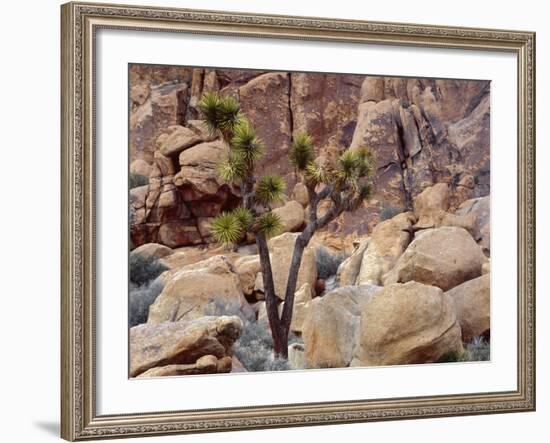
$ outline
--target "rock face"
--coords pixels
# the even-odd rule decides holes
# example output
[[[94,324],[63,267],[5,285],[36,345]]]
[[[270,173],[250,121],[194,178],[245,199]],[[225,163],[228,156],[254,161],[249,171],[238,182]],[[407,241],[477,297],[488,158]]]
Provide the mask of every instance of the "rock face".
[[[368,246],[363,255],[360,270],[357,279],[357,284],[373,284],[377,285],[381,284],[382,276],[391,269],[411,241],[412,225],[415,220],[413,213],[401,213],[391,219],[382,222],[376,226],[372,233]]]
[[[445,226],[450,226],[461,227],[465,229],[474,236],[476,235],[476,214],[473,212],[449,212],[451,205],[451,195],[449,187],[446,183],[439,183],[433,186],[425,188],[414,200],[414,211],[418,221],[414,226],[415,230],[434,228]]]
[[[219,177],[216,169],[218,164],[228,153],[228,146],[220,140],[215,140],[195,121],[191,121],[191,129],[179,126],[169,126],[157,141],[158,150],[154,151],[154,163],[150,177],[150,185],[130,190],[130,197],[132,214],[131,237],[134,247],[150,242],[157,242],[173,248],[213,242],[209,232],[209,222],[225,208],[235,207],[238,202],[238,190],[222,181]]]
[[[489,256],[490,252],[490,196],[487,196],[469,200],[462,203],[456,213],[457,214],[463,216],[473,216],[474,220],[474,229],[472,234],[474,238],[482,248],[484,253]]]
[[[243,324],[239,317],[204,317],[191,322],[168,322],[156,324],[141,324],[130,329],[130,376],[135,377],[155,367],[155,372],[150,372],[146,376],[165,375],[175,375],[174,372],[192,370],[189,366],[183,368],[178,365],[193,365],[196,371],[204,371],[192,373],[207,373],[218,372],[212,365],[218,366],[218,360],[231,355],[233,343],[241,336]],[[227,364],[222,363],[220,369],[227,369]]]
[[[259,165],[259,172],[267,172],[278,173],[284,176],[289,169],[287,157],[291,139],[291,112],[289,106],[290,73],[272,72],[256,76],[239,88],[239,96],[243,111],[257,130],[259,136],[264,140],[269,140],[270,146],[276,146],[278,149],[266,149],[266,152]]]
[[[223,357],[219,359],[212,355],[206,355],[199,358],[195,363],[189,364],[175,364],[158,367],[154,367],[136,376],[140,378],[168,376],[191,375],[232,372],[232,358],[228,356]]]
[[[409,364],[436,362],[444,355],[453,352],[459,353],[463,351],[460,327],[455,314],[453,303],[449,295],[445,294],[438,288],[415,282],[410,282],[403,284],[392,284],[385,287],[371,298],[362,310],[358,345],[355,348],[352,366],[359,366]]]
[[[279,173],[287,180],[287,195],[305,207],[308,202],[303,187],[293,188],[297,178],[286,156],[294,134],[306,130],[312,135],[317,157],[321,162],[333,158],[344,148],[369,146],[376,154],[375,200],[352,214],[344,214],[325,228],[325,233],[337,239],[344,235],[364,236],[379,220],[384,205],[416,212],[414,201],[428,186],[448,184],[451,210],[467,200],[485,196],[490,192],[489,138],[490,132],[490,82],[484,81],[443,80],[310,73],[266,72],[260,71],[131,65],[130,71],[130,158],[132,171],[149,176],[151,182],[140,208],[133,208],[131,236],[134,248],[145,243],[170,241],[178,247],[213,242],[207,228],[210,218],[239,204],[239,190],[218,181],[215,166],[223,157],[221,143],[200,120],[197,105],[203,93],[210,91],[237,96],[244,112],[254,125],[267,146],[258,173]],[[458,212],[444,222],[429,227],[460,226],[470,231],[467,219],[457,219]],[[472,232],[486,252],[488,232],[482,233]],[[298,229],[299,215],[295,211],[287,229]],[[166,235],[166,229],[177,225],[180,233],[174,238]],[[162,224],[173,223],[160,232]]]
[[[454,304],[456,314],[462,330],[462,341],[469,342],[475,337],[480,336],[486,333],[490,330],[490,274],[485,274],[480,277],[470,280],[459,285],[450,290],[446,293],[452,300]]]
[[[414,281],[438,287],[446,291],[466,281],[480,276],[482,266],[487,260],[480,248],[467,231],[461,228],[453,227],[443,227],[420,232],[396,263],[392,270],[383,277],[384,285]]]
[[[279,216],[281,220],[283,232],[291,232],[299,230],[303,226],[305,217],[304,210],[303,206],[296,201],[289,201],[283,206],[279,208],[274,209],[273,212]]]
[[[153,161],[153,155],[156,140],[161,131],[170,126],[179,124],[186,110],[188,85],[184,83],[149,84],[141,82],[131,87],[130,99],[132,103],[130,117],[130,155],[132,159],[141,159],[149,163]]]
[[[219,303],[226,307],[239,310],[248,315],[252,315],[252,310],[246,301],[241,290],[239,278],[233,270],[226,257],[217,255],[211,258],[191,265],[185,266],[172,274],[171,278],[166,282],[163,291],[149,308],[148,323],[174,322],[195,319],[206,315],[215,309],[215,304]]]
[[[290,328],[292,332],[302,333],[304,320],[307,312],[307,308],[308,304],[312,299],[313,290],[308,282],[306,283],[296,291],[295,295],[292,320]],[[284,302],[280,304],[284,307]]]
[[[314,143],[318,148],[317,155],[331,147],[340,146],[349,146],[355,125],[357,113],[357,108],[362,80],[362,76],[348,75],[300,73],[290,73],[291,86],[290,95],[294,131],[306,131],[313,137]]]
[[[145,161],[139,158],[135,160],[130,164],[130,172],[133,173],[145,176],[145,177],[149,177],[151,170],[151,165]]]
[[[282,300],[284,300],[288,278],[295,243],[299,233],[286,233],[269,240],[268,244],[271,255],[271,260],[275,290],[278,297]],[[301,288],[304,284],[308,283],[311,288],[315,287],[315,283],[317,279],[317,271],[315,253],[314,248],[310,246],[305,249],[299,271],[298,276],[297,288]]]
[[[472,82],[456,80],[412,79],[367,76],[363,82],[358,110],[357,124],[351,147],[369,146],[377,153],[376,193],[380,200],[391,202],[395,206],[412,209],[412,199],[426,187],[439,182],[458,182],[462,201],[469,196],[488,194],[489,190],[488,174],[489,164],[489,82]],[[462,181],[466,176],[478,178],[470,182]]]
[[[449,186],[445,183],[439,183],[433,186],[425,188],[414,200],[414,211],[418,220],[416,226],[423,229],[437,227],[439,226],[444,215],[450,209],[450,195]]]
[[[171,157],[179,155],[182,151],[195,145],[203,141],[201,136],[189,128],[181,126],[173,126],[166,128],[165,137],[160,138],[156,141],[159,145],[159,152],[166,157]]]
[[[369,240],[368,238],[361,241],[357,246],[352,255],[342,262],[339,266],[337,273],[337,281],[339,286],[344,286],[353,285],[356,283],[361,267],[363,256],[369,244]]]
[[[381,288],[371,285],[363,285],[359,286],[349,286],[338,288],[321,298],[315,298],[306,305],[306,311],[302,329],[302,335],[304,342],[307,366],[311,368],[340,367],[349,366],[353,356],[353,350],[358,342],[358,336],[361,312],[369,301]]]
[[[132,251],[130,255],[141,255],[147,257],[154,257],[152,258],[160,259],[172,254],[173,250],[166,246],[160,244],[152,243],[148,243],[140,246]]]
[[[292,199],[296,201],[301,204],[305,209],[309,203],[309,199],[308,192],[306,186],[302,183],[301,182],[296,184],[293,190],[291,195]]]
[[[250,256],[245,256],[241,257],[235,261],[235,270],[238,275],[243,292],[247,295],[252,295],[258,273],[261,271],[261,267],[259,255],[252,255]]]

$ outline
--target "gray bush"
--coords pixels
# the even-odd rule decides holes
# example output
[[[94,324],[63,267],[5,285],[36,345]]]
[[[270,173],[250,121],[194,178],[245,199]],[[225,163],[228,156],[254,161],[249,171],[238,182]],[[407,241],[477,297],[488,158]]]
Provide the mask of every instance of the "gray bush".
[[[259,323],[253,318],[243,313],[237,305],[227,303],[221,298],[215,298],[210,303],[205,312],[206,315],[238,315],[244,323],[243,332],[241,336],[234,345],[234,354],[247,370],[251,372],[280,371],[292,369],[287,360],[274,357],[272,337],[269,328]],[[299,340],[293,333],[289,337],[289,345]]]
[[[131,189],[149,184],[149,178],[146,176],[137,173],[131,172],[129,176],[129,188]]]
[[[154,257],[145,255],[138,254],[130,254],[129,261],[129,275],[131,283],[137,286],[143,285],[157,278],[160,274],[169,269]]]
[[[129,299],[129,328],[147,322],[149,307],[156,299],[162,291],[164,286],[158,278],[153,281],[150,281],[142,285],[130,284]]]
[[[473,338],[471,342],[467,344],[466,349],[467,361],[490,361],[490,343],[481,336]]]
[[[456,352],[451,352],[444,355],[438,360],[438,363],[459,362],[486,361],[490,361],[490,343],[482,337],[474,337],[465,347],[464,353],[460,354]]]
[[[383,221],[390,219],[404,211],[401,208],[395,207],[390,204],[386,202],[385,201],[382,205],[380,213],[380,219]]]
[[[339,265],[346,259],[345,255],[339,254],[333,254],[326,248],[321,246],[316,249],[316,259],[317,271],[318,277],[325,280],[332,276],[336,275]]]

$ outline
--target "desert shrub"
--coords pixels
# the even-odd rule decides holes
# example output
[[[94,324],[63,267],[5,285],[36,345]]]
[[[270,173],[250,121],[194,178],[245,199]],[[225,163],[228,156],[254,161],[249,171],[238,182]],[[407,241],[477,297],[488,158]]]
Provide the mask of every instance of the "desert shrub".
[[[133,284],[130,285],[129,298],[129,327],[132,327],[142,323],[146,323],[148,317],[149,307],[156,299],[162,291],[164,286],[159,279],[155,279],[140,286]]]
[[[336,275],[339,265],[344,261],[346,257],[341,254],[333,254],[326,248],[321,246],[316,249],[316,259],[317,271],[318,277],[325,280],[334,275]]]
[[[447,353],[440,357],[437,363],[443,363],[458,362],[465,361],[464,359],[464,355],[466,355],[455,351],[452,351]]]
[[[239,316],[244,323],[251,321],[255,321],[255,316],[251,313],[247,313],[243,312],[237,302],[228,300],[222,297],[215,297],[210,300],[209,303],[203,311],[205,315],[214,316]]]
[[[143,285],[157,278],[160,274],[168,269],[167,267],[154,257],[138,254],[130,254],[129,261],[129,268],[130,280],[134,285],[139,286]]]
[[[466,353],[468,357],[467,361],[490,361],[490,343],[482,337],[475,337],[471,342],[467,344],[466,349]]]
[[[253,372],[279,371],[292,369],[287,360],[274,357],[272,337],[269,328],[259,323],[253,318],[247,315],[235,304],[228,303],[220,297],[212,299],[205,312],[206,315],[236,315],[240,317],[244,324],[242,335],[234,344],[234,354],[247,370]],[[298,341],[300,341],[292,332],[289,336],[289,345]]]
[[[390,204],[386,202],[385,201],[382,205],[380,213],[380,218],[382,221],[390,219],[404,211],[401,208],[395,207]]]
[[[149,183],[149,178],[143,175],[138,173],[130,172],[129,177],[129,185],[130,189],[150,184]]]
[[[462,362],[483,361],[490,361],[490,343],[480,336],[481,337],[475,337],[466,345],[463,353],[459,353],[454,351],[443,355],[436,363]]]

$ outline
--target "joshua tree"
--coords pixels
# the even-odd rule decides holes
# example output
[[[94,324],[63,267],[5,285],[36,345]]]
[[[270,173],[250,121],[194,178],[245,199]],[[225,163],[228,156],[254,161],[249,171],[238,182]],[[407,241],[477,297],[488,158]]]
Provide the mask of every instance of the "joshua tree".
[[[307,189],[309,201],[307,227],[298,235],[294,248],[284,300],[284,307],[280,316],[277,308],[278,298],[275,291],[267,239],[281,231],[281,219],[272,210],[272,205],[282,198],[286,187],[284,179],[277,175],[256,176],[255,168],[263,153],[264,145],[252,125],[241,111],[239,103],[234,97],[208,93],[203,96],[199,106],[202,115],[210,130],[221,135],[231,148],[228,157],[218,165],[221,179],[239,186],[242,194],[242,205],[230,212],[221,213],[212,223],[211,231],[216,241],[233,246],[243,241],[248,234],[253,234],[258,247],[265,292],[267,314],[272,335],[275,355],[279,357],[288,358],[288,339],[299,269],[304,251],[315,232],[325,226],[345,211],[355,211],[372,195],[372,181],[373,161],[371,153],[367,149],[343,150],[333,165],[321,164],[315,161],[311,135],[304,133],[295,133],[289,153],[289,159],[299,177]],[[318,214],[319,204],[325,200],[330,204],[322,215]]]

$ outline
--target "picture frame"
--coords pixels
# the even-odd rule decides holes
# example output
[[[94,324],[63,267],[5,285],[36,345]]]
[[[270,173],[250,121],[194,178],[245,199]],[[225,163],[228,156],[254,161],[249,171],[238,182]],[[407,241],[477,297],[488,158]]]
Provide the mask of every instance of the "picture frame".
[[[261,15],[257,14],[70,2],[61,7],[62,36],[61,41],[62,106],[61,247],[62,290],[61,305],[61,437],[70,441],[105,438],[193,433],[420,418],[535,411],[535,71],[535,34],[531,32],[317,18]],[[517,362],[517,389],[501,391],[412,396],[233,407],[213,407],[135,413],[131,410],[110,414],[98,414],[97,377],[97,252],[100,247],[96,227],[97,198],[96,188],[103,172],[97,170],[96,83],[97,32],[103,28],[122,32],[169,33],[191,35],[213,35],[226,38],[243,37],[338,44],[378,45],[443,50],[468,50],[513,54],[517,60]]]

